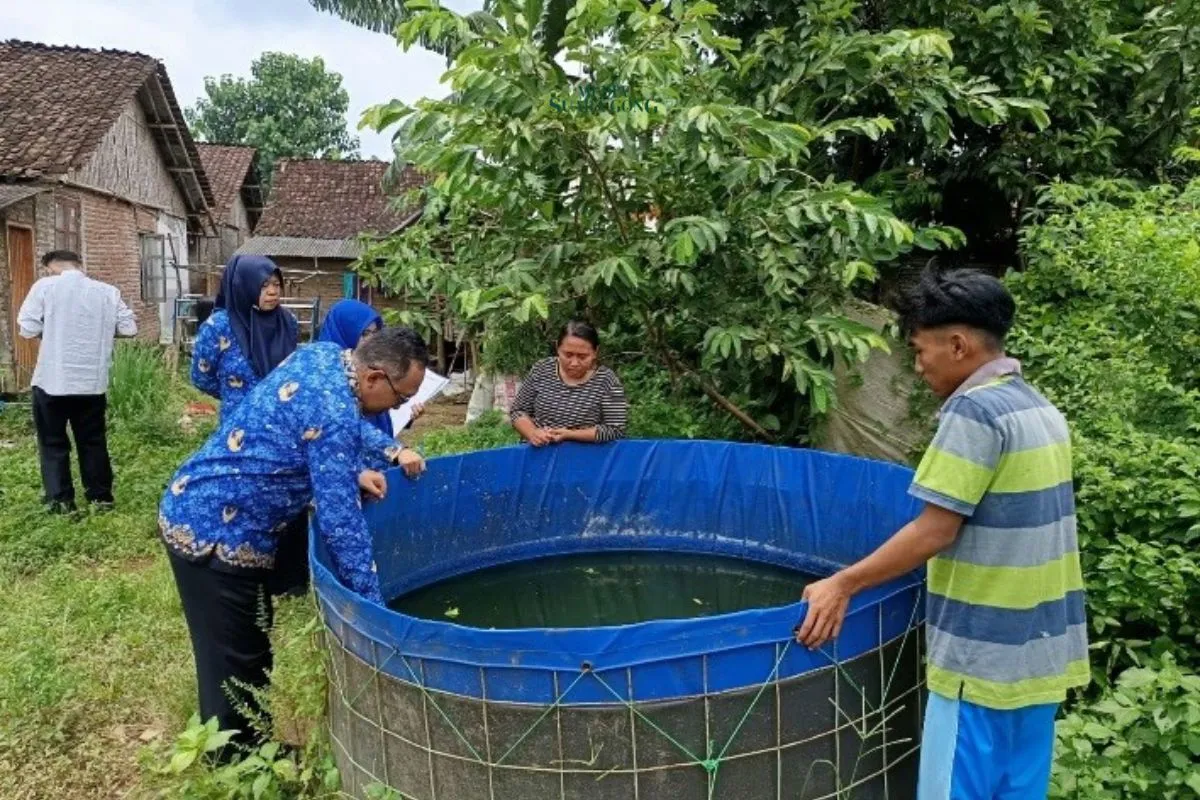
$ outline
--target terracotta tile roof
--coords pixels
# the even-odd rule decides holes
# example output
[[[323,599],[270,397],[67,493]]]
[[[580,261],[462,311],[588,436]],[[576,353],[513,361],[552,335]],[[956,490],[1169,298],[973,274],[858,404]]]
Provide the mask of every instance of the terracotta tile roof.
[[[248,182],[248,175],[254,186],[258,184],[257,175],[251,176],[251,170],[255,163],[256,150],[252,147],[240,145],[224,145],[198,142],[196,145],[204,170],[208,177],[214,196],[214,215],[222,219],[227,216],[234,202]]]
[[[199,157],[162,63],[149,56],[131,52],[54,46],[11,40],[0,43],[0,176],[32,178],[62,175],[84,164],[132,98],[138,98],[151,121],[163,126],[153,132],[167,165],[177,170],[176,179],[193,215],[200,216],[212,202],[211,191],[199,162]]]
[[[403,195],[407,189],[422,185],[421,177],[411,168],[404,168],[395,186],[385,193],[382,183],[390,165],[381,161],[284,160],[276,164],[271,192],[266,208],[255,232],[257,236],[323,239],[347,239],[363,233],[385,233],[395,230],[411,219],[414,210],[395,210],[388,197]]]

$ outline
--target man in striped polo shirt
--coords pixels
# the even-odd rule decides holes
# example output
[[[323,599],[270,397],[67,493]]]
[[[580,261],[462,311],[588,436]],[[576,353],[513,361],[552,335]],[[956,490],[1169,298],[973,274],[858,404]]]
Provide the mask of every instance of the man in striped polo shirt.
[[[1005,356],[1003,345],[1015,312],[1014,301],[999,280],[975,271],[926,272],[902,317],[916,355],[916,370],[944,402],[937,434],[919,466],[910,493],[925,503],[922,513],[866,559],[806,588],[808,610],[796,638],[813,648],[838,635],[850,598],[857,592],[907,573],[928,561],[928,702],[921,756],[919,800],[1029,800],[1046,797],[1053,755],[1055,714],[1068,689],[1087,685],[1089,678],[1083,586],[1077,545],[1069,430],[1061,413],[1022,379],[1020,363]]]

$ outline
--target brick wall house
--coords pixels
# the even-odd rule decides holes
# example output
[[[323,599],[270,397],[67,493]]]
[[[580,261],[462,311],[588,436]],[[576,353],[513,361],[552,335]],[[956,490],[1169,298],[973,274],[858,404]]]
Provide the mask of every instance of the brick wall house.
[[[360,282],[352,268],[361,255],[360,235],[387,235],[402,230],[420,217],[419,209],[398,210],[390,197],[401,197],[407,190],[423,185],[420,176],[412,168],[405,168],[384,187],[390,166],[383,161],[281,160],[276,166],[268,202],[253,236],[237,252],[269,256],[285,273],[285,293],[290,297],[319,299],[322,310],[343,297],[354,296],[381,308],[397,305],[395,300]]]
[[[188,289],[189,236],[216,230],[210,211],[214,198],[162,63],[145,55],[109,50],[101,51],[10,41],[0,43],[0,392],[26,388],[36,359],[36,344],[16,335],[16,314],[31,285],[41,274],[40,257],[54,248],[79,251],[89,275],[117,286],[137,317],[141,339],[170,341],[174,297]]]

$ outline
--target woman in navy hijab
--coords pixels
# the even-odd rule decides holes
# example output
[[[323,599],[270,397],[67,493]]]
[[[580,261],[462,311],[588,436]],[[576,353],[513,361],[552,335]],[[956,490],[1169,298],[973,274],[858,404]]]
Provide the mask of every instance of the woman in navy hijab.
[[[280,305],[282,290],[282,274],[274,262],[263,256],[233,256],[225,268],[213,312],[199,329],[194,347],[191,373],[193,382],[202,391],[221,400],[221,416],[223,421],[249,393],[255,385],[297,348],[299,326],[294,316]]]

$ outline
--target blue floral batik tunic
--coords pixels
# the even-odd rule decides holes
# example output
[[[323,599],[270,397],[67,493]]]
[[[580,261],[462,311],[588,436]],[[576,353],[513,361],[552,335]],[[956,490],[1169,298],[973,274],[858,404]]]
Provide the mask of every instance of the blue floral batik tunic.
[[[329,343],[315,343],[296,352],[275,369],[224,419],[219,429],[175,474],[160,505],[160,531],[167,546],[180,557],[231,572],[272,570],[280,535],[312,500],[320,533],[325,539],[338,577],[350,588],[377,602],[382,602],[373,560],[372,541],[362,515],[358,478],[365,457],[368,468],[383,468],[397,459],[400,445],[361,419],[351,352]]]
[[[194,385],[203,392],[221,401],[220,415],[223,420],[236,409],[260,380],[245,355],[235,341],[230,318],[225,310],[216,310],[199,329],[193,348],[191,378]]]

